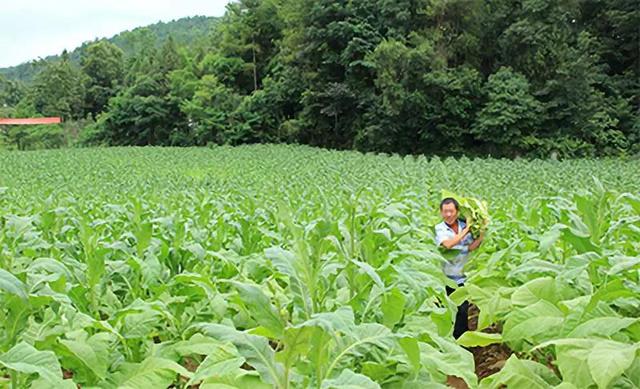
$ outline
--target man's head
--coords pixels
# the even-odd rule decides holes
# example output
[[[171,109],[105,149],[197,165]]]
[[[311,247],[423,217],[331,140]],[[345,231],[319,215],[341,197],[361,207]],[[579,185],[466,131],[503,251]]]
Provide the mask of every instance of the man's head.
[[[458,218],[459,204],[454,198],[449,197],[443,199],[440,204],[440,209],[441,215],[445,222],[449,224],[453,224]]]

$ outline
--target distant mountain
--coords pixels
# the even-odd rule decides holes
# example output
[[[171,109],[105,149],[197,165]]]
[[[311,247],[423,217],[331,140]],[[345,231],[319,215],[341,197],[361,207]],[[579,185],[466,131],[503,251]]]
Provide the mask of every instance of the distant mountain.
[[[120,47],[125,53],[125,57],[129,56],[138,51],[142,45],[152,44],[159,46],[170,34],[179,46],[189,46],[207,37],[216,27],[220,19],[219,17],[193,16],[167,22],[160,22],[144,27],[140,27],[122,32],[106,40]],[[9,79],[30,82],[42,67],[41,61],[36,60],[18,65],[0,69],[0,74]],[[79,64],[83,51],[91,44],[104,39],[104,38],[86,42],[69,53],[72,62]],[[59,59],[59,55],[47,56],[43,61],[55,61]]]

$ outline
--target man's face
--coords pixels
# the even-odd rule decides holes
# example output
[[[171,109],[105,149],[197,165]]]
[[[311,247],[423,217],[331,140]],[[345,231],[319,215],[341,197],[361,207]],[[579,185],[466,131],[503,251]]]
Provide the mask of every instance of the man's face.
[[[444,204],[441,209],[441,215],[445,222],[449,224],[451,224],[456,221],[458,216],[458,212],[456,209],[455,205],[452,203],[447,203],[449,204]]]

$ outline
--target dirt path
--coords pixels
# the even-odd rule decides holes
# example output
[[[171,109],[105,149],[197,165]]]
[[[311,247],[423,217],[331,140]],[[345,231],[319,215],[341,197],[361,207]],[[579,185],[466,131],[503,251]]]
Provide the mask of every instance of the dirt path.
[[[512,352],[506,345],[500,344],[494,344],[484,347],[473,347],[468,349],[474,355],[475,368],[475,372],[479,380],[497,372],[502,368]],[[469,330],[477,330],[477,325],[479,312],[476,306],[471,304],[469,308]],[[460,389],[469,389],[464,381],[458,377],[450,376],[447,380],[447,385],[453,388]],[[483,332],[494,333],[500,333],[502,329],[494,325],[483,330]]]

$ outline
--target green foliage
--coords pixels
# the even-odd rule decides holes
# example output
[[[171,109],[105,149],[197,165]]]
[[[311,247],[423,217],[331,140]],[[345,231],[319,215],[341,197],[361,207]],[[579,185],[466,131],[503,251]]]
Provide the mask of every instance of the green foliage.
[[[32,88],[27,98],[32,103],[35,110],[39,113],[45,116],[60,116],[65,120],[83,118],[83,103],[85,95],[84,80],[86,76],[71,64],[65,51],[59,62],[51,63],[46,66],[36,77]]]
[[[86,111],[94,115],[103,112],[109,99],[116,94],[118,86],[123,82],[124,72],[123,52],[116,46],[106,41],[102,41],[87,47],[83,54],[81,62],[82,70],[87,76],[86,89]]]
[[[535,139],[537,130],[541,122],[542,106],[530,92],[530,87],[526,78],[522,75],[514,72],[509,68],[502,67],[488,78],[485,88],[488,95],[486,104],[479,113],[473,129],[474,134],[483,139],[492,140],[493,146],[491,150],[493,154],[505,154],[504,150],[508,150],[512,153],[531,152],[531,141]]]
[[[633,386],[638,381],[640,206],[637,160],[585,159],[571,161],[413,158],[324,150],[301,146],[255,146],[192,148],[106,148],[0,153],[0,330],[0,385],[17,388],[81,387],[235,387],[239,388],[444,387],[448,376],[459,376],[470,387],[604,388]],[[468,263],[466,285],[447,297],[442,262],[431,227],[440,220],[438,205],[444,188],[492,201],[490,232]],[[503,343],[515,352],[498,373],[478,380],[472,354],[464,348]],[[479,307],[478,328],[455,341],[452,336],[456,305],[467,299]]]
[[[84,144],[138,145],[188,145],[290,142],[340,149],[406,154],[491,156],[502,157],[586,157],[634,154],[640,150],[640,78],[637,47],[640,13],[632,0],[599,1],[515,0],[480,1],[408,0],[355,0],[243,0],[231,2],[222,18],[193,17],[124,32],[111,39],[87,43],[63,58],[51,58],[5,71],[8,81],[0,81],[0,107],[11,116],[18,106],[33,106],[37,115],[59,115],[76,120],[91,117],[98,122],[81,133]],[[39,146],[56,142],[36,142]]]
[[[14,106],[19,103],[22,98],[24,94],[24,86],[20,82],[16,81],[9,80],[4,77],[0,74],[0,108],[4,108]]]

